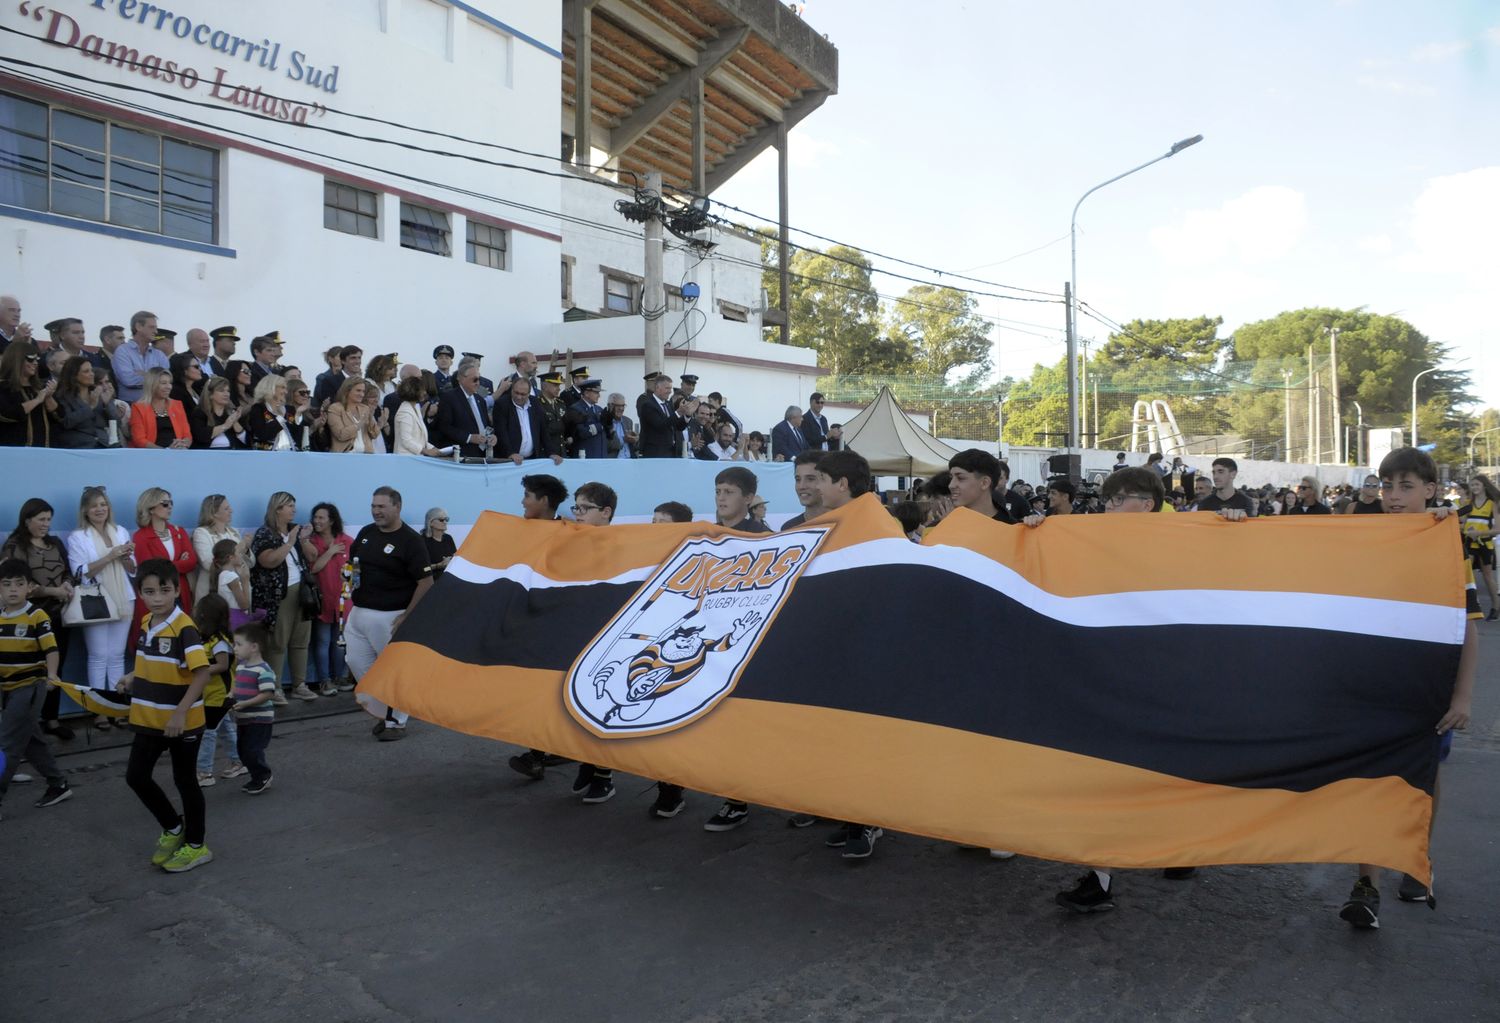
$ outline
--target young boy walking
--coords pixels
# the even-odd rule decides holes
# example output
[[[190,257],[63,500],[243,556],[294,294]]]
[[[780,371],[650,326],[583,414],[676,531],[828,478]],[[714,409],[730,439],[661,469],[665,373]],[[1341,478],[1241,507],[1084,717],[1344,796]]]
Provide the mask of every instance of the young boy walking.
[[[116,688],[131,695],[129,725],[134,734],[125,780],[163,829],[150,862],[170,873],[189,871],[212,860],[213,855],[205,843],[206,821],[205,799],[198,783],[196,766],[199,743],[205,724],[203,693],[209,677],[209,661],[194,621],[178,607],[179,573],[172,561],[151,558],[139,566],[135,587],[148,612],[137,623],[134,671],[119,678]],[[169,755],[174,783],[183,807],[180,816],[153,777],[154,767],[164,752]]]
[[[270,785],[273,776],[266,757],[274,723],[274,697],[278,689],[277,674],[265,661],[263,654],[267,641],[266,629],[258,623],[250,622],[233,630],[236,667],[231,705],[238,729],[238,755],[240,762],[249,769],[251,778],[241,789],[251,795],[262,794]]]
[[[0,748],[4,753],[4,767],[0,774],[0,801],[5,794],[23,756],[47,779],[48,787],[35,807],[49,807],[70,798],[73,794],[51,754],[40,729],[41,712],[49,683],[57,678],[59,653],[48,613],[30,603],[27,594],[33,580],[28,564],[18,559],[0,561]]]

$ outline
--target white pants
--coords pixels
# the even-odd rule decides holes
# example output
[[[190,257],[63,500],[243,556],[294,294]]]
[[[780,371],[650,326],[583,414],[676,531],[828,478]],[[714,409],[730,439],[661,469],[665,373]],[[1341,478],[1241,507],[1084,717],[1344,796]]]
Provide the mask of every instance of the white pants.
[[[395,619],[401,615],[402,611],[379,611],[355,606],[352,610],[344,628],[346,663],[357,682],[361,681],[390,640]],[[363,691],[356,690],[356,699],[366,711],[396,727],[405,727],[409,716],[405,712],[391,708]]]
[[[88,685],[92,688],[112,689],[115,682],[125,673],[124,658],[131,624],[129,610],[126,616],[116,621],[85,625],[83,630],[87,652]]]

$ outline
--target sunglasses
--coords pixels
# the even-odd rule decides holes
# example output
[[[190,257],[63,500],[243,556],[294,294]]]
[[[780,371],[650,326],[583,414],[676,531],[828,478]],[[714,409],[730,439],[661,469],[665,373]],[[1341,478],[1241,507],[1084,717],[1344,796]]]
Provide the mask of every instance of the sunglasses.
[[[440,522],[445,523],[449,522],[449,518],[445,516],[443,517],[435,517],[430,521],[436,522]]]
[[[40,362],[40,356],[35,354],[27,355],[23,359],[28,363],[35,364]]]
[[[165,499],[157,503],[156,507],[173,507],[174,503],[172,499]]]

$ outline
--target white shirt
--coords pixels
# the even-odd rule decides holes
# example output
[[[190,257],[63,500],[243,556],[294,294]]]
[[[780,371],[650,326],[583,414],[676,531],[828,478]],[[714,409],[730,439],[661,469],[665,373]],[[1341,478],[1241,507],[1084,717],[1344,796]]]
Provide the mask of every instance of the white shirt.
[[[521,438],[519,453],[524,460],[534,455],[534,440],[532,435],[529,417],[529,402],[524,406],[515,406],[512,400],[512,404],[515,409],[520,426]]]
[[[715,441],[707,445],[708,450],[714,454],[718,460],[733,460],[736,452],[736,447],[732,444],[727,447],[721,447],[717,441]]]
[[[288,555],[284,562],[287,568],[287,585],[288,589],[298,584],[302,577],[302,573],[299,562],[300,552],[297,535],[299,531],[295,528],[291,533],[282,535],[283,544],[291,540],[294,546],[292,551]]]
[[[476,435],[483,436],[485,432],[485,427],[479,411],[476,396],[473,394],[465,392],[466,399],[471,410],[471,414],[475,423],[475,428],[474,432]]]

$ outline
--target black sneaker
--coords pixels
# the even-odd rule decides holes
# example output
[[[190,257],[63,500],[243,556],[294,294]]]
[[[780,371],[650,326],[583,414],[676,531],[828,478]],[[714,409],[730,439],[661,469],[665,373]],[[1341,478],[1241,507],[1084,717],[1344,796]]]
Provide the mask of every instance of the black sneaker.
[[[586,804],[598,804],[606,802],[614,796],[615,790],[611,776],[595,774],[582,797],[581,801]]]
[[[662,783],[658,783],[658,796],[648,812],[652,818],[663,819],[669,819],[678,815],[685,807],[685,801],[681,787]]]
[[[1115,907],[1111,891],[1102,887],[1095,872],[1091,870],[1086,872],[1073,889],[1058,893],[1055,897],[1055,902],[1059,905],[1081,914],[1095,913],[1111,910]]]
[[[36,808],[50,807],[71,798],[74,792],[65,782],[60,785],[49,785],[41,798],[33,804]]]
[[[535,751],[530,751],[526,753],[509,757],[508,764],[512,769],[532,780],[541,780],[545,773],[545,756]]]
[[[825,842],[825,845],[830,848],[841,848],[845,847],[849,839],[853,827],[848,824],[841,824],[835,831],[831,833]]]
[[[74,737],[75,733],[71,728],[60,722],[42,726],[44,733],[51,735],[64,742],[71,741]]]
[[[269,788],[272,780],[272,776],[268,776],[260,780],[252,780],[243,786],[241,790],[248,794],[253,795],[261,794]]]
[[[817,823],[819,818],[813,815],[800,813],[792,815],[788,820],[788,825],[793,828],[802,829],[809,827]]]
[[[841,854],[844,859],[863,859],[871,856],[876,842],[883,834],[883,829],[872,826],[851,826],[848,830],[848,837]]]
[[[407,730],[405,726],[386,726],[378,736],[378,740],[382,742],[392,742],[401,740],[407,737]]]
[[[1486,617],[1486,621],[1493,621],[1500,620],[1500,608],[1492,608],[1488,613]]]
[[[572,793],[581,794],[588,791],[596,773],[594,765],[581,763],[572,786]]]
[[[1430,907],[1435,908],[1435,901],[1430,888],[1408,874],[1403,874],[1402,880],[1398,889],[1398,899],[1404,902],[1426,902]]]
[[[371,734],[378,737],[385,731],[386,723],[384,720],[380,720],[371,728]]]
[[[1357,929],[1379,929],[1378,915],[1380,902],[1380,894],[1369,878],[1363,875],[1355,884],[1348,899],[1341,908],[1339,916]]]
[[[1191,878],[1196,874],[1197,867],[1171,867],[1162,869],[1162,878],[1173,880],[1183,880]]]
[[[726,801],[721,807],[704,825],[704,830],[712,832],[723,832],[732,830],[744,824],[748,819],[748,807],[744,804],[734,803]]]

